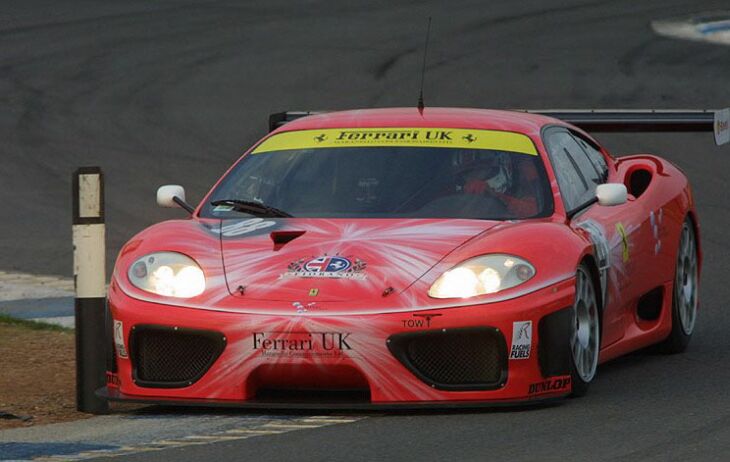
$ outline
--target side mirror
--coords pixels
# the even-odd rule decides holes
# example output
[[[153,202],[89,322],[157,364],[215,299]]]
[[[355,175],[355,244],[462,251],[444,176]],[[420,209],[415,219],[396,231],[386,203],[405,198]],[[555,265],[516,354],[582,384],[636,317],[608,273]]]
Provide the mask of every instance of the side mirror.
[[[158,188],[157,193],[157,201],[158,205],[162,207],[172,208],[180,206],[174,201],[175,197],[179,198],[181,201],[185,201],[185,191],[183,187],[179,185],[165,185]]]
[[[621,183],[607,183],[596,186],[596,196],[600,205],[605,206],[611,206],[620,205],[626,203],[628,198],[627,187]]]
[[[157,203],[159,206],[168,208],[181,207],[192,214],[194,212],[194,208],[187,203],[185,199],[185,191],[183,187],[179,185],[165,185],[158,188],[157,193]]]

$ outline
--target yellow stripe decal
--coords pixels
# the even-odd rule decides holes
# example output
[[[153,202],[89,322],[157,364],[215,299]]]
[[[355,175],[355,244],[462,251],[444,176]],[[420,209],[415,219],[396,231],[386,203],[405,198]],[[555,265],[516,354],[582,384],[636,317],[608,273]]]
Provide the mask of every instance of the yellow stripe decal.
[[[369,147],[373,146],[394,147],[435,147],[507,151],[532,155],[537,155],[536,149],[531,139],[526,135],[505,131],[449,128],[348,128],[292,131],[279,133],[267,139],[254,149],[253,154],[282,150],[345,147]]]

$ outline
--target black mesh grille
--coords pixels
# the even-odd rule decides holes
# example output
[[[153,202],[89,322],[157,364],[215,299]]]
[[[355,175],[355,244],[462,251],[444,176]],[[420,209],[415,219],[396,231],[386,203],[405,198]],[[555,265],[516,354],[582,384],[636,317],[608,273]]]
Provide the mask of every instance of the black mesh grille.
[[[493,389],[502,386],[506,378],[507,367],[506,360],[506,346],[503,336],[496,329],[484,327],[429,331],[400,334],[391,337],[388,344],[392,353],[407,367],[422,380],[440,389],[468,390],[483,389]]]
[[[223,335],[217,332],[175,328],[162,326],[136,326],[133,330],[131,341],[131,349],[135,380],[138,386],[153,387],[164,387],[168,388],[188,386],[196,381],[207,371],[223,350],[225,343]]]

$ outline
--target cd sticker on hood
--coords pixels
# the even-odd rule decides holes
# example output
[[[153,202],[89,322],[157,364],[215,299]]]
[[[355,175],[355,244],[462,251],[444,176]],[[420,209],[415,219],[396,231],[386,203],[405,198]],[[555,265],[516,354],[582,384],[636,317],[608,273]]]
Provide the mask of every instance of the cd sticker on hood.
[[[326,256],[302,258],[289,264],[286,272],[282,274],[281,278],[332,278],[343,279],[364,280],[366,277],[365,271],[367,263],[357,258],[339,256],[341,255],[330,256]]]

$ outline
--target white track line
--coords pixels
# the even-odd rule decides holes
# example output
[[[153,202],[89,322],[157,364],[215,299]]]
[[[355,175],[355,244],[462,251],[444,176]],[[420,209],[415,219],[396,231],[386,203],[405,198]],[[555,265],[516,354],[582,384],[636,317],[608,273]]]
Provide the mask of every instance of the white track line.
[[[68,297],[74,295],[74,288],[73,279],[58,276],[38,275],[16,272],[0,271],[0,301],[6,301],[28,299]]]

